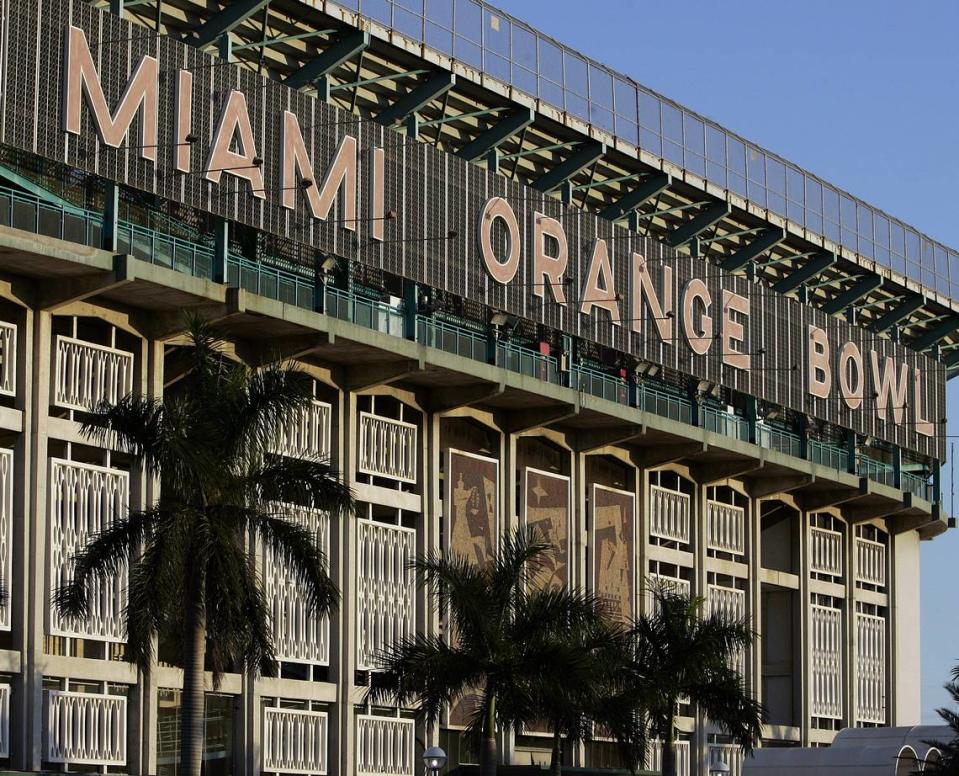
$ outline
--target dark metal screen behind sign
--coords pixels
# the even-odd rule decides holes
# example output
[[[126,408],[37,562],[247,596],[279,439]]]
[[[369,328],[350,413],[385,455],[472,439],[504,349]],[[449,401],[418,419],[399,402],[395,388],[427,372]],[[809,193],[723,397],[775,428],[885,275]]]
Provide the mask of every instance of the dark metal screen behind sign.
[[[692,257],[680,255],[658,243],[370,121],[366,121],[246,69],[225,64],[180,41],[157,35],[82,2],[1,0],[4,44],[0,61],[0,141],[192,207],[379,268],[671,368],[941,460],[944,456],[945,375],[936,361]]]

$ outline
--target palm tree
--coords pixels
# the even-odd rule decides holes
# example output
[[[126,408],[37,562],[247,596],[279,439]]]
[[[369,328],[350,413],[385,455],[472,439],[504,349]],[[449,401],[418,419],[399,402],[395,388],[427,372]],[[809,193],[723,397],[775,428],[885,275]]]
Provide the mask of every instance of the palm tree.
[[[744,751],[750,751],[760,736],[765,709],[751,697],[735,664],[735,658],[752,643],[753,634],[746,623],[715,614],[703,616],[703,599],[675,593],[666,588],[653,589],[653,613],[640,617],[631,628],[631,654],[618,690],[604,705],[605,723],[619,743],[636,755],[643,751],[643,728],[662,741],[662,776],[676,776],[676,762],[674,742],[676,708],[681,698],[687,698],[737,742]]]
[[[226,358],[223,344],[208,325],[194,319],[189,326],[190,349],[185,351],[184,377],[160,401],[132,394],[113,405],[103,403],[93,411],[82,429],[88,437],[102,441],[110,437],[142,463],[147,476],[160,476],[160,499],[146,509],[119,515],[74,558],[74,578],[57,591],[56,604],[65,616],[88,617],[91,594],[98,582],[116,575],[130,559],[129,598],[126,615],[129,657],[148,672],[158,636],[179,644],[184,673],[181,718],[181,775],[199,776],[202,761],[204,714],[204,669],[209,665],[216,684],[225,670],[271,670],[275,660],[268,612],[249,543],[258,540],[287,562],[309,607],[318,615],[335,608],[339,592],[325,571],[325,560],[312,535],[293,519],[287,504],[315,507],[334,514],[353,511],[353,494],[324,460],[283,458],[270,452],[283,426],[311,402],[310,377],[291,366],[275,363],[256,369]]]
[[[477,694],[477,702],[468,730],[480,740],[480,776],[496,776],[497,755],[496,728],[511,729],[540,721],[539,699],[543,681],[552,677],[560,650],[556,634],[566,628],[576,628],[597,616],[592,600],[563,589],[542,589],[528,583],[538,572],[550,548],[529,529],[508,535],[497,553],[483,566],[456,554],[418,558],[413,565],[448,614],[450,637],[417,633],[388,648],[379,660],[382,669],[369,693],[372,702],[387,700],[418,707],[429,724],[437,722],[444,708],[467,695]]]
[[[948,742],[930,741],[926,743],[939,749],[942,758],[937,762],[928,762],[923,772],[936,774],[940,776],[959,776],[959,712],[949,708],[944,707],[937,709],[937,713],[940,717],[950,728],[953,738]],[[952,680],[944,685],[954,704],[959,704],[959,666],[952,668]]]

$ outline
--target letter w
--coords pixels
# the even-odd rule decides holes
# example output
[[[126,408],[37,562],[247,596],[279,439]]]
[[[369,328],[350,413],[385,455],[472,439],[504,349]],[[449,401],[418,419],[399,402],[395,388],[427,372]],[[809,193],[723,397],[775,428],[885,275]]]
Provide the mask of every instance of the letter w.
[[[64,129],[69,133],[81,135],[81,108],[84,98],[92,114],[100,140],[106,145],[115,148],[120,147],[136,115],[140,112],[139,141],[141,156],[156,163],[157,155],[158,119],[158,60],[151,56],[143,56],[128,83],[115,112],[110,112],[84,31],[71,25],[66,35],[64,65]]]
[[[896,365],[891,357],[885,357],[881,376],[880,377],[879,354],[875,351],[870,351],[874,391],[877,391],[876,407],[878,416],[882,421],[887,422],[887,409],[891,407],[893,411],[893,419],[896,424],[901,424],[906,407],[907,395],[908,375],[909,367],[905,364],[899,364],[900,374],[896,375]]]

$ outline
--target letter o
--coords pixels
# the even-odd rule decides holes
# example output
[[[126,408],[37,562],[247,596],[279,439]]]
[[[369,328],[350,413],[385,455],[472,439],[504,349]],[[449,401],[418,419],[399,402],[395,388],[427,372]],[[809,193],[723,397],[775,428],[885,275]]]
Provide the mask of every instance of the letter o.
[[[840,352],[838,366],[840,391],[845,404],[852,410],[856,410],[862,405],[864,390],[864,367],[861,352],[858,346],[853,341],[847,341],[843,346]],[[852,365],[855,375],[850,375],[850,364]]]
[[[481,254],[486,268],[493,280],[501,284],[506,284],[513,280],[519,268],[521,253],[519,225],[514,212],[506,200],[500,197],[493,197],[486,204],[481,212],[479,229]],[[504,262],[499,261],[493,249],[492,240],[493,226],[497,219],[502,219],[507,227],[509,236],[509,254]]]

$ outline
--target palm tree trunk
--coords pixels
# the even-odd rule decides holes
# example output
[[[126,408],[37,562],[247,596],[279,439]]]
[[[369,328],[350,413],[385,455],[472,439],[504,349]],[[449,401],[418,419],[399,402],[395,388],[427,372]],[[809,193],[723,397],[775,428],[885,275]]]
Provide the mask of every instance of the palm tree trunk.
[[[667,727],[667,733],[662,743],[662,765],[661,772],[662,776],[677,776],[675,751],[674,742],[674,730],[673,721],[671,718]],[[675,704],[671,704],[670,708],[675,708]]]
[[[183,666],[184,672],[181,717],[180,776],[200,776],[204,744],[205,699],[204,690],[204,672],[206,644],[205,610],[202,600],[192,596],[186,604],[183,652]]]
[[[562,768],[562,737],[559,727],[555,725],[553,736],[552,748],[550,766],[550,776],[561,776]]]
[[[496,715],[495,711],[496,701],[495,694],[488,694],[487,716],[484,725],[480,756],[480,776],[496,776],[498,755],[496,737]]]

